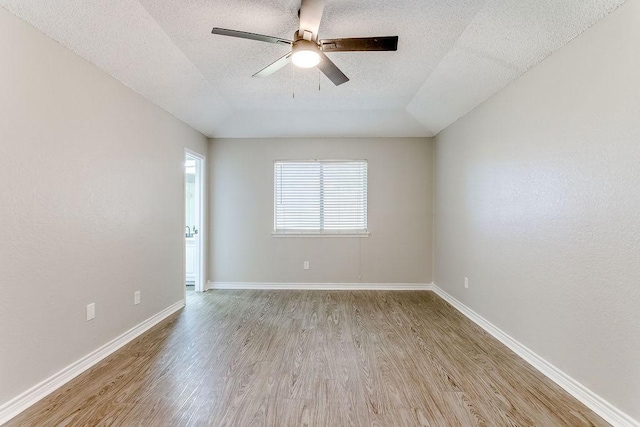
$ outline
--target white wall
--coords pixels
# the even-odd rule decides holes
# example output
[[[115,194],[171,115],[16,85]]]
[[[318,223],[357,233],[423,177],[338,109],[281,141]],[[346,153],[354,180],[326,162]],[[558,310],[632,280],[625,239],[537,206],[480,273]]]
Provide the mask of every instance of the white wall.
[[[205,137],[142,98],[98,69],[4,10],[0,9],[0,405],[151,316],[183,298],[183,158],[185,145],[204,154],[208,142]],[[85,322],[85,305],[96,302],[97,318],[90,322]],[[142,290],[142,304],[133,307],[133,290]]]
[[[210,277],[214,282],[355,283],[424,283],[432,281],[432,141],[425,138],[333,139],[214,139],[210,145],[210,195],[211,231],[209,265]],[[368,222],[370,238],[275,238],[271,235],[273,228],[273,161],[288,159],[368,159]],[[310,271],[303,270],[304,260],[310,261]]]
[[[640,416],[640,0],[629,0],[626,4],[436,137],[436,194],[435,283],[569,375],[639,421]],[[463,276],[469,277],[470,289],[463,289]]]

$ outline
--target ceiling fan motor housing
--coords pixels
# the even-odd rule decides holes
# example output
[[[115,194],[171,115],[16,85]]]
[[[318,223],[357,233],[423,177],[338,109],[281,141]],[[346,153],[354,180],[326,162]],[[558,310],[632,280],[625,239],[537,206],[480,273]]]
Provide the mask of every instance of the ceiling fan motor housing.
[[[315,51],[319,50],[319,45],[315,42],[302,39],[293,42],[292,51],[294,54],[295,52],[305,50],[310,51]]]

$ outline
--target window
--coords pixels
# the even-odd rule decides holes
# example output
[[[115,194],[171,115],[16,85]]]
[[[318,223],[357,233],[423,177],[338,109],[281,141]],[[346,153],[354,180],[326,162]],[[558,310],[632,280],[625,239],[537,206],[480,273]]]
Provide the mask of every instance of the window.
[[[367,228],[367,161],[275,161],[274,166],[274,235],[368,235]]]

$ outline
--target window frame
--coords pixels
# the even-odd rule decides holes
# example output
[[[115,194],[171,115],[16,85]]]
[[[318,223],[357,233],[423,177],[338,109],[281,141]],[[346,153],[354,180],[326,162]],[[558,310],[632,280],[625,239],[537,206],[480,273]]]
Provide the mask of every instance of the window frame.
[[[272,199],[273,203],[273,225],[272,236],[276,238],[287,237],[322,237],[335,238],[348,237],[365,238],[370,236],[368,217],[368,161],[365,159],[308,159],[304,160],[290,159],[279,159],[273,161],[273,195]],[[276,171],[276,165],[279,163],[343,163],[346,162],[351,163],[358,162],[362,162],[366,164],[367,174],[367,179],[365,183],[366,187],[366,205],[364,206],[365,212],[366,224],[367,228],[362,230],[277,230],[276,226],[277,222],[277,212],[276,189],[277,184]]]

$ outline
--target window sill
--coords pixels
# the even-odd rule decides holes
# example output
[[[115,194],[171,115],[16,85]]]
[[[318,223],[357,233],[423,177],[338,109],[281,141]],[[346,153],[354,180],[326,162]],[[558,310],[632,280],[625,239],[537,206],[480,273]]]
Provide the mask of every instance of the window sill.
[[[272,237],[277,238],[282,238],[291,237],[296,238],[305,237],[320,238],[324,237],[329,238],[365,238],[369,237],[370,233],[368,232],[354,232],[334,233],[322,232],[324,233],[316,232],[272,232]]]

